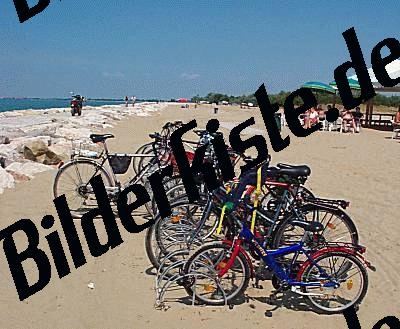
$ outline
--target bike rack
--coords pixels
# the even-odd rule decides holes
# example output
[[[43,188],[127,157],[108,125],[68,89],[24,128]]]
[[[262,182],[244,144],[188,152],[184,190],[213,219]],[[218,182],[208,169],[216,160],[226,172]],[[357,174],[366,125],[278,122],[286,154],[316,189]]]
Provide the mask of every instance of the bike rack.
[[[193,290],[191,305],[194,306],[196,299],[196,281],[198,277],[206,278],[214,282],[215,284],[222,293],[224,301],[224,305],[227,305],[227,301],[226,294],[223,288],[216,280],[216,279],[204,273],[197,272],[185,273],[187,274],[182,273],[182,269],[186,263],[186,259],[181,259],[170,262],[169,261],[177,256],[187,256],[190,252],[190,246],[189,245],[184,249],[176,250],[163,257],[155,279],[156,300],[154,305],[156,309],[162,310],[166,311],[169,307],[165,304],[165,295],[169,292],[177,290],[176,286],[184,287],[183,285],[186,280],[195,278],[191,286]],[[185,295],[187,293],[185,289]]]

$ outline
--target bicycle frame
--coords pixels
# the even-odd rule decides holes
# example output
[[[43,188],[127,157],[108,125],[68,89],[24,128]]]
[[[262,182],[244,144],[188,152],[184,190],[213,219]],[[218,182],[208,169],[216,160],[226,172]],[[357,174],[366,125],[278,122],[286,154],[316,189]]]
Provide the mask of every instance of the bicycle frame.
[[[117,188],[118,190],[123,189],[130,185],[135,184],[141,180],[146,174],[153,165],[158,164],[159,168],[161,165],[155,145],[158,142],[153,142],[152,146],[153,148],[153,154],[149,155],[150,154],[141,154],[137,153],[129,154],[124,154],[124,155],[133,157],[152,158],[152,159],[143,169],[139,174],[135,174],[127,183],[121,184],[113,170],[107,171],[111,176],[115,184],[115,187],[106,187],[107,190],[111,190],[113,191]],[[101,161],[96,161],[99,165],[94,172],[91,178],[95,177],[100,170],[100,168],[104,168],[105,162],[109,161],[109,157],[113,155],[121,155],[118,153],[109,153],[106,142],[102,142],[104,151],[102,153],[100,157]],[[81,181],[80,174],[77,170],[77,175]],[[71,160],[72,162],[81,157],[76,158]],[[90,179],[86,184],[86,188],[89,183]]]
[[[221,277],[226,274],[233,264],[239,252],[243,252],[241,245],[244,240],[246,242],[255,249],[258,254],[269,268],[272,269],[275,274],[281,281],[285,282],[290,286],[310,286],[331,288],[339,286],[337,282],[331,281],[331,278],[327,275],[326,271],[316,264],[313,257],[310,254],[304,247],[304,241],[292,245],[274,250],[267,250],[260,245],[251,231],[245,226],[241,224],[242,228],[238,238],[235,239],[232,245],[233,252],[225,267],[218,272],[218,276]],[[300,253],[306,255],[308,262],[317,267],[321,274],[326,276],[323,281],[328,280],[328,282],[321,282],[321,280],[317,282],[301,282],[297,276],[296,279],[291,278],[292,270],[297,258]],[[276,261],[276,258],[293,253],[295,254],[287,271]]]

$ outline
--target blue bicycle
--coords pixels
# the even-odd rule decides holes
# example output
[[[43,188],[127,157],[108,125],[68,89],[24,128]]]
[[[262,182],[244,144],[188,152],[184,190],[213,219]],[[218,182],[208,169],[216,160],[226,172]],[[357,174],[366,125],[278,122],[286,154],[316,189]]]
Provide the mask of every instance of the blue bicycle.
[[[362,255],[365,251],[365,247],[346,243],[324,243],[322,235],[323,225],[318,222],[293,221],[291,224],[302,228],[305,232],[301,241],[292,245],[274,250],[268,250],[237,217],[231,214],[230,219],[238,230],[233,241],[214,242],[201,247],[189,258],[183,269],[186,279],[183,284],[190,295],[195,297],[197,301],[210,305],[234,304],[247,288],[250,278],[255,277],[252,262],[243,246],[248,246],[256,252],[273,274],[272,282],[277,292],[291,291],[296,294],[306,296],[318,310],[329,313],[339,313],[352,306],[358,307],[366,294],[368,286],[368,277],[366,268],[375,269]],[[289,261],[287,255],[293,254]],[[300,254],[304,256],[299,260]]]

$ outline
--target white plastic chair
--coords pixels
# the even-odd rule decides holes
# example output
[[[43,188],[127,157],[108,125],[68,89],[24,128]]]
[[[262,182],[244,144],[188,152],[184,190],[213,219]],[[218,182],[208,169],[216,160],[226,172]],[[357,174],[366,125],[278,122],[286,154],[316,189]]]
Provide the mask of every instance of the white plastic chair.
[[[346,127],[346,131],[348,131],[348,129],[351,129],[352,133],[356,132],[355,131],[353,126],[347,121],[345,124],[346,125],[345,129]],[[343,119],[340,127],[340,133],[344,132],[343,131],[344,125]]]

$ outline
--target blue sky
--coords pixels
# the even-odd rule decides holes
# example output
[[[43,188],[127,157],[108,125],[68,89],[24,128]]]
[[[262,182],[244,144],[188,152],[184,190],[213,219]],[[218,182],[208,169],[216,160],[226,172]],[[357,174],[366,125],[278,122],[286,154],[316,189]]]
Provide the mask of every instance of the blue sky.
[[[0,96],[55,97],[68,97],[68,91],[74,91],[90,97],[122,97],[126,95],[136,95],[141,98],[163,98],[188,97],[213,91],[237,95],[253,93],[261,83],[265,83],[268,91],[295,90],[302,82],[313,80],[328,82],[332,80],[334,68],[349,58],[346,46],[341,33],[351,27],[355,27],[368,67],[372,47],[384,38],[393,37],[400,39],[400,1],[394,1],[223,1],[146,1],[124,0],[105,1],[73,0],[52,1],[47,9],[23,24],[19,23],[12,0],[2,0],[0,6]],[[29,0],[31,6],[38,1]]]

